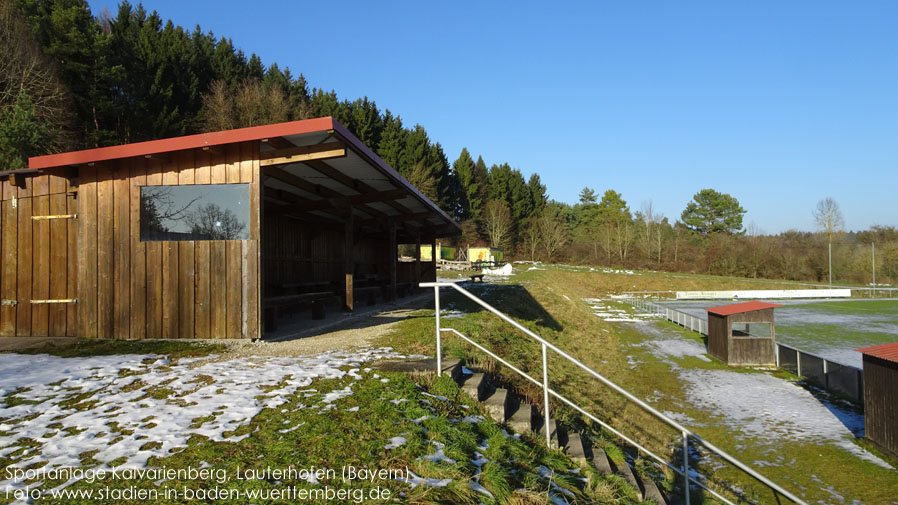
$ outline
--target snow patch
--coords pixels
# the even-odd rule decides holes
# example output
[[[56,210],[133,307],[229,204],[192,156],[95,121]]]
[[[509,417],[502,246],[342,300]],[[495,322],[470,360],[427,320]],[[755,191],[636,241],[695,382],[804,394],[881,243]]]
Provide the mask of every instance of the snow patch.
[[[0,456],[7,456],[37,441],[36,447],[13,458],[12,466],[21,467],[45,463],[44,468],[81,466],[79,453],[96,450],[95,459],[103,464],[124,457],[123,467],[145,467],[150,456],[164,457],[183,449],[194,434],[220,442],[237,441],[249,435],[233,436],[233,432],[246,424],[265,408],[276,408],[287,403],[287,396],[304,391],[315,379],[339,379],[349,374],[344,368],[358,368],[360,363],[377,359],[405,358],[388,347],[347,352],[337,351],[296,358],[254,357],[222,361],[191,359],[176,360],[172,363],[158,355],[124,355],[65,358],[43,355],[0,354],[0,392],[16,392],[15,397],[30,403],[0,404],[0,418],[6,419],[0,437]],[[328,404],[353,393],[350,388],[325,394],[323,401]],[[21,483],[4,480],[0,486],[20,487]],[[158,448],[145,448],[146,441],[161,442]],[[75,405],[70,405],[77,394],[84,397]],[[214,417],[198,425],[193,419]],[[60,429],[46,428],[53,423],[60,423]]]
[[[398,448],[406,444],[407,440],[406,438],[401,436],[397,436],[390,439],[389,443],[384,446],[384,448],[390,450]]]
[[[484,268],[481,273],[486,276],[492,276],[507,277],[513,275],[513,268],[510,263],[506,263],[505,265],[496,269],[492,269]]]
[[[727,370],[711,370],[694,369],[680,371],[680,376],[688,383],[687,398],[690,402],[712,412],[723,415],[731,424],[742,432],[758,439],[809,441],[831,443],[861,458],[886,468],[892,468],[886,462],[853,443],[852,439],[864,432],[864,420],[862,415],[842,409],[824,400],[819,400],[806,390],[788,381],[762,373],[740,373]]]

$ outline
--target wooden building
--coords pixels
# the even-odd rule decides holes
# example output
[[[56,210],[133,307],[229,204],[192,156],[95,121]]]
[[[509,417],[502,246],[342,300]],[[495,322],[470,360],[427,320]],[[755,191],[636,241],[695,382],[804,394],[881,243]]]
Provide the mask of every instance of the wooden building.
[[[708,313],[708,350],[711,355],[730,365],[752,365],[771,366],[776,364],[774,308],[781,305],[755,301],[751,301],[706,309]]]
[[[436,238],[461,233],[456,223],[333,118],[322,118],[30,158],[28,169],[0,173],[0,300],[0,336],[73,336],[130,339],[151,338],[257,338],[263,334],[262,321],[281,309],[281,313],[303,310],[336,299],[348,311],[360,296],[368,303],[393,298],[418,282],[435,279],[434,262],[398,263],[397,244],[433,244]]]
[[[857,349],[863,356],[863,394],[865,423],[865,437],[880,449],[893,457],[898,458],[898,397],[898,343],[891,343]]]

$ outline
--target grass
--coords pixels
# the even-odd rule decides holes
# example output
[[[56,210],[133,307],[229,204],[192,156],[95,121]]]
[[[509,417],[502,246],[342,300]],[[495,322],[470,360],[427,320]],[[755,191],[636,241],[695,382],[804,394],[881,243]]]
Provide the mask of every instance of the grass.
[[[405,375],[374,371],[358,382],[349,377],[317,380],[309,387],[323,393],[297,393],[285,398],[285,403],[276,408],[266,409],[230,435],[250,435],[236,442],[215,442],[196,435],[187,448],[166,457],[150,459],[149,467],[163,467],[172,471],[204,468],[211,477],[200,480],[181,475],[161,483],[151,476],[120,479],[82,480],[66,488],[69,493],[92,493],[89,499],[83,494],[76,498],[44,497],[34,503],[74,504],[79,503],[126,504],[134,501],[123,496],[107,496],[113,490],[148,493],[143,501],[169,505],[186,501],[221,502],[283,503],[293,501],[257,493],[279,493],[285,489],[310,490],[329,488],[351,493],[346,499],[326,500],[330,503],[356,503],[360,495],[368,504],[395,501],[408,503],[511,504],[550,504],[550,493],[561,494],[556,485],[568,490],[568,503],[638,503],[632,489],[614,479],[606,479],[586,469],[578,471],[561,452],[547,450],[533,439],[518,440],[505,434],[500,426],[488,419],[476,423],[471,416],[483,414],[477,404],[462,394],[450,378],[418,377],[418,384]],[[375,471],[384,470],[436,479],[452,479],[445,487],[410,486],[390,475],[377,474],[374,479],[343,480],[343,470],[357,471],[361,469]],[[335,475],[324,474],[316,484],[291,474],[254,479],[239,478],[268,468],[278,470],[334,469]],[[325,392],[342,389],[351,385],[355,393],[337,401],[332,409],[325,409],[319,401]],[[421,457],[434,454],[441,447],[447,459],[435,462]],[[393,437],[404,437],[405,442],[392,450],[385,447]],[[81,455],[83,462],[96,464],[96,453]],[[49,480],[42,487],[45,491],[63,482]],[[391,498],[383,500],[370,499],[376,492],[381,498],[386,490]],[[157,447],[160,442],[147,439],[145,447]],[[476,482],[493,497],[473,488]],[[205,493],[203,500],[190,498]],[[178,494],[166,496],[166,490]]]
[[[642,344],[648,337],[630,325],[607,322],[595,317],[582,299],[634,291],[660,291],[747,288],[782,288],[785,282],[641,272],[636,275],[610,274],[577,267],[547,267],[545,271],[519,269],[506,286],[471,286],[471,290],[524,325],[641,398],[653,398],[652,405],[660,410],[682,413],[694,421],[689,426],[705,438],[749,464],[758,461],[773,463],[759,470],[789,488],[804,494],[809,501],[834,499],[830,491],[840,493],[847,502],[888,503],[898,494],[897,473],[861,460],[844,449],[822,443],[748,439],[721,416],[692,407],[686,399],[685,386],[672,366],[731,370],[720,362],[688,357],[673,359],[673,366],[654,357]],[[682,464],[675,448],[679,437],[673,430],[555,356],[550,358],[551,385],[639,442],[668,455],[671,464]],[[465,312],[464,316],[444,319],[441,325],[458,329],[537,378],[541,376],[540,349],[518,331],[446,289],[441,296],[444,308]],[[415,317],[400,323],[397,330],[380,342],[407,351],[434,354],[433,321],[424,310]],[[465,359],[503,376],[516,389],[539,405],[541,392],[458,339],[447,335],[444,339],[444,353]],[[732,482],[763,502],[772,501],[768,490],[737,470],[708,468],[719,483]],[[583,422],[585,428],[598,443],[611,437]],[[667,331],[678,331],[688,338],[697,338],[672,323],[658,322]],[[576,424],[579,417],[561,407],[555,414]],[[679,485],[668,470],[666,486],[670,491]],[[745,373],[768,373],[750,369],[739,369]],[[855,302],[880,304],[884,302]]]
[[[786,321],[777,322],[777,333],[781,336],[784,343],[795,345],[810,352],[821,352],[828,348],[850,349],[895,341],[895,328],[898,328],[898,302],[886,300],[839,300],[788,306],[778,309],[781,313],[788,311],[800,311],[800,314],[807,314],[806,321],[799,323],[795,321],[799,318],[794,315]],[[850,318],[848,324],[826,321],[829,316]]]
[[[199,357],[223,351],[225,346],[212,343],[169,340],[123,340],[74,338],[67,342],[49,342],[32,348],[15,351],[21,354],[48,354],[59,357],[79,357],[126,354],[153,354],[164,355],[172,358]]]
[[[801,307],[807,309],[817,309],[824,312],[853,315],[863,314],[864,315],[871,314],[875,316],[879,316],[888,317],[890,321],[898,317],[898,304],[893,300],[839,300],[816,303],[803,304]]]

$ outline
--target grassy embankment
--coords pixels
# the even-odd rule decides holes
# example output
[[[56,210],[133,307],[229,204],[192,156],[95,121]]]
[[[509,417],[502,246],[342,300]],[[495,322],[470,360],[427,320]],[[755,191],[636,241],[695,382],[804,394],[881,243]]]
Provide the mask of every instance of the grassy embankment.
[[[678,377],[675,367],[732,370],[744,373],[772,373],[749,369],[732,369],[716,361],[707,362],[691,356],[661,361],[640,344],[649,338],[632,325],[607,322],[595,317],[583,299],[635,291],[656,291],[710,289],[781,289],[789,285],[780,282],[645,272],[639,275],[611,274],[569,267],[550,267],[544,271],[519,269],[506,285],[471,287],[473,291],[529,328],[643,399],[651,398],[656,409],[684,414],[689,428],[749,464],[758,461],[770,463],[759,471],[810,501],[838,502],[831,492],[839,493],[848,502],[856,499],[864,503],[890,503],[898,493],[898,473],[861,460],[845,450],[823,442],[759,439],[742,433],[720,414],[695,408],[687,402],[684,382]],[[550,357],[551,385],[625,433],[668,457],[673,464],[681,464],[676,449],[677,433],[557,357]],[[516,330],[466,300],[445,290],[443,307],[465,312],[443,322],[474,338],[537,378],[541,376],[539,347],[528,341]],[[398,348],[433,355],[434,347],[432,309],[400,324],[399,330],[383,341]],[[502,374],[536,404],[541,404],[539,391],[451,336],[446,336],[444,353],[467,359]],[[750,497],[765,503],[774,502],[770,492],[736,469],[724,468],[714,472],[715,480],[734,482]],[[658,321],[660,327],[700,341],[699,337],[670,323]],[[606,444],[606,436],[593,428],[594,444]],[[558,408],[560,416],[576,423],[577,416]],[[775,373],[784,380],[797,380],[784,372]],[[679,484],[667,481],[668,489]],[[627,305],[611,303],[627,310]]]

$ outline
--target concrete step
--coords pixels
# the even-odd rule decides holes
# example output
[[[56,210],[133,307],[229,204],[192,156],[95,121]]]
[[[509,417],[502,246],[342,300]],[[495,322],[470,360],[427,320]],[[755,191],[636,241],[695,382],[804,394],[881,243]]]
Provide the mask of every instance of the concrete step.
[[[451,375],[463,391],[481,403],[486,413],[497,422],[506,422],[511,429],[523,434],[530,429],[540,441],[545,441],[545,432],[543,428],[544,418],[534,406],[520,400],[506,389],[493,387],[486,374],[479,372],[468,374],[463,373],[463,363],[455,359],[443,361],[443,372]],[[566,430],[564,426],[557,424],[554,418],[549,420],[549,428],[552,448],[562,448],[573,461],[585,466],[590,461],[602,475],[619,474],[635,489],[640,499],[650,500],[659,505],[668,505],[654,482],[649,479],[644,480],[635,475],[629,464],[615,464],[601,448],[590,448],[585,445],[580,433]]]
[[[534,409],[531,404],[524,402],[517,402],[517,405],[513,405],[509,410],[510,415],[508,416],[507,423],[513,430],[519,433],[526,433],[534,430]]]
[[[639,484],[639,481],[628,463],[618,463],[614,461],[610,461],[616,473],[622,476],[638,493],[640,499],[644,498],[642,490]]]
[[[442,373],[449,376],[458,383],[465,377],[462,371],[463,367],[463,363],[460,359],[454,358],[442,359]]]
[[[668,503],[653,480],[647,476],[639,475],[640,482],[644,500],[653,502],[659,505],[668,505]]]
[[[598,471],[603,475],[611,475],[614,471],[611,465],[611,463],[605,452],[602,448],[595,447],[592,449],[593,455],[593,464]]]
[[[464,378],[460,388],[476,400],[479,401],[486,396],[486,392],[488,389],[488,380],[484,373],[479,373],[479,372],[465,378]]]
[[[565,446],[565,452],[573,461],[577,462],[582,466],[586,466],[588,461],[584,445],[580,433],[571,431],[567,431],[567,438]]]
[[[506,406],[508,399],[508,391],[503,388],[496,388],[490,395],[481,402],[484,409],[492,419],[499,423],[505,422]]]
[[[551,418],[549,423],[550,443],[551,447],[556,449],[563,446],[559,442],[559,430],[556,421]],[[533,430],[536,437],[541,441],[545,441],[544,419],[540,413],[536,425],[538,426]]]

